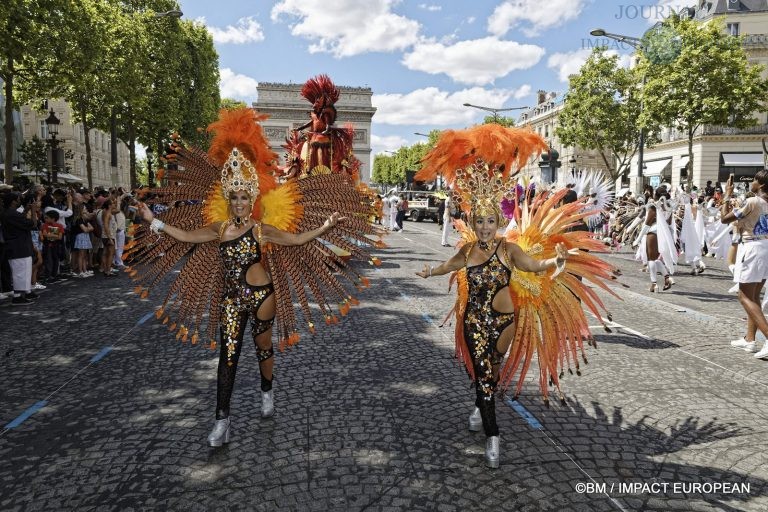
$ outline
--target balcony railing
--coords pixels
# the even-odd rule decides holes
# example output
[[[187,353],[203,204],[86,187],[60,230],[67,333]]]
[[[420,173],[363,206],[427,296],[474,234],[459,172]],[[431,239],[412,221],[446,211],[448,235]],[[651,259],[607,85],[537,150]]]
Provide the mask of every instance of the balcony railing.
[[[733,135],[768,135],[768,123],[763,123],[745,128],[740,128],[718,125],[706,125],[696,130],[695,136]],[[687,139],[687,132],[672,129],[663,132],[661,137],[662,141],[670,142]]]

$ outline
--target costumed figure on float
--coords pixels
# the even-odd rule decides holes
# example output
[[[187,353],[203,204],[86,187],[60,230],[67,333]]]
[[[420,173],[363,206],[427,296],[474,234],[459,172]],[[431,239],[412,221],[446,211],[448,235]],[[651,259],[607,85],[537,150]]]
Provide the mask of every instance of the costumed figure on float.
[[[548,404],[548,386],[553,385],[563,401],[560,382],[563,370],[574,365],[579,372],[579,356],[585,358],[582,341],[592,339],[582,306],[586,306],[603,322],[599,311],[604,306],[594,291],[580,281],[577,276],[611,293],[604,281],[613,279],[613,267],[595,256],[594,252],[606,252],[604,244],[585,231],[566,232],[568,228],[595,212],[584,211],[582,202],[557,207],[567,191],[537,194],[532,201],[523,200],[511,211],[517,226],[503,237],[497,232],[507,222],[500,203],[513,204],[517,198],[515,183],[510,177],[528,162],[529,158],[547,149],[547,143],[529,129],[505,128],[494,123],[463,130],[443,132],[434,149],[425,157],[421,171],[415,176],[418,181],[431,181],[441,172],[451,185],[453,200],[467,215],[467,224],[455,221],[463,239],[457,254],[439,265],[426,265],[417,275],[425,279],[450,273],[457,286],[455,341],[456,357],[463,363],[476,388],[475,408],[469,417],[469,430],[484,430],[486,437],[485,459],[489,467],[498,467],[500,462],[500,440],[495,411],[496,390],[506,390],[516,375],[515,399],[521,391],[524,378],[536,354],[538,358],[540,390]]]
[[[341,128],[335,126],[337,115],[335,104],[339,99],[341,93],[328,76],[322,74],[308,80],[301,89],[301,95],[312,104],[309,122],[293,130],[283,147],[287,150],[286,165],[282,170],[287,177],[303,177],[334,172],[345,173],[355,177],[359,171],[360,161],[352,154],[353,130],[351,124]]]
[[[309,302],[313,298],[327,324],[339,322],[335,310],[344,315],[358,302],[347,289],[367,287],[368,282],[331,249],[335,245],[355,258],[379,265],[378,259],[369,255],[364,247],[384,245],[374,238],[381,233],[369,223],[371,204],[347,174],[324,174],[278,183],[276,160],[259,123],[268,117],[247,109],[220,112],[220,119],[207,128],[215,134],[208,152],[184,145],[178,137],[172,137],[170,159],[176,164],[164,175],[167,185],[153,190],[149,206],[166,205],[166,209],[156,216],[147,204],[140,205],[139,215],[150,224],[134,225],[133,239],[123,257],[132,264],[128,271],[138,285],[135,291],[146,299],[151,288],[165,277],[172,279],[164,303],[156,312],[157,318],[177,333],[176,338],[196,344],[203,337],[212,349],[216,348],[216,330],[220,329],[220,352],[217,376],[216,422],[207,442],[214,447],[230,441],[230,402],[246,324],[250,320],[261,375],[262,417],[270,417],[274,413],[272,331],[276,329],[280,349],[299,341],[299,328],[293,297],[297,300],[307,331],[314,334],[315,324]]]

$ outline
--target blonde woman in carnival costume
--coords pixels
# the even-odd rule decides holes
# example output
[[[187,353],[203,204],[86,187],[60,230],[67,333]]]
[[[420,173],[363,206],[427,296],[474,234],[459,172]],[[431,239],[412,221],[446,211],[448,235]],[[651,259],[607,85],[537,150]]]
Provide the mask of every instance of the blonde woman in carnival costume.
[[[464,365],[476,389],[475,407],[469,418],[469,430],[476,431],[483,429],[486,436],[485,460],[489,467],[496,468],[500,463],[500,439],[495,410],[496,390],[505,390],[517,374],[515,397],[520,393],[524,378],[534,355],[538,356],[540,370],[539,383],[546,402],[550,381],[564,401],[559,388],[559,378],[565,366],[579,368],[578,355],[583,356],[583,340],[592,340],[579,298],[600,318],[599,309],[603,305],[593,291],[578,281],[577,275],[610,292],[602,280],[611,279],[612,267],[578,248],[604,252],[604,245],[586,232],[565,232],[568,228],[594,212],[582,212],[584,204],[578,203],[557,208],[566,190],[553,194],[539,193],[531,203],[522,200],[514,213],[518,228],[501,237],[498,232],[506,222],[501,210],[501,201],[516,198],[515,183],[510,177],[532,157],[547,148],[545,141],[532,131],[489,124],[464,130],[443,132],[435,147],[425,158],[416,180],[432,181],[440,171],[450,184],[455,205],[467,214],[468,224],[456,220],[462,239],[458,252],[448,260],[437,265],[427,265],[415,275],[427,279],[448,274],[458,283],[456,304],[452,312],[456,315],[456,356]]]
[[[199,149],[184,146],[178,138],[174,138],[168,158],[179,168],[165,171],[168,185],[154,190],[156,198],[149,202],[176,205],[157,216],[143,203],[138,211],[147,224],[138,225],[124,259],[131,261],[130,274],[139,284],[135,291],[146,298],[150,287],[180,264],[182,268],[172,282],[165,301],[155,314],[183,340],[196,344],[201,337],[208,337],[211,350],[216,348],[215,332],[220,329],[220,351],[217,375],[216,421],[207,441],[213,447],[229,442],[231,434],[230,403],[244,334],[249,318],[261,375],[261,417],[270,417],[274,414],[273,376],[274,354],[272,339],[275,329],[281,349],[300,340],[292,293],[297,299],[309,332],[314,334],[315,326],[309,304],[310,292],[328,325],[339,321],[330,301],[338,302],[338,311],[344,316],[357,301],[347,290],[350,283],[359,290],[367,285],[367,280],[348,266],[331,247],[342,248],[354,257],[379,264],[360,247],[375,244],[368,236],[379,234],[368,220],[372,212],[370,200],[348,173],[307,173],[300,179],[294,176],[278,184],[276,159],[258,123],[267,118],[250,109],[221,111],[220,119],[208,128],[214,135],[208,154]]]

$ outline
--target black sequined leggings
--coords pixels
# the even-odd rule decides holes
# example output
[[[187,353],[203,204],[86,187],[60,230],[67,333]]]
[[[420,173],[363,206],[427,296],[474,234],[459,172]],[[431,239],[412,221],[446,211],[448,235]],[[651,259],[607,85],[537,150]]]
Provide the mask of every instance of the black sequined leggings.
[[[514,323],[514,313],[503,314],[493,311],[491,312],[492,326],[488,327],[465,323],[464,334],[468,344],[474,367],[476,398],[475,405],[480,409],[484,432],[487,437],[499,436],[499,429],[496,421],[495,406],[495,395],[497,380],[494,375],[494,367],[501,364],[504,354],[497,351],[497,345],[500,334],[510,325]]]
[[[236,305],[226,303],[222,306],[220,330],[220,353],[217,376],[217,396],[216,419],[223,419],[229,416],[231,398],[234,386],[236,372],[246,325],[250,315],[253,340],[257,351],[257,356],[261,370],[264,363],[274,355],[272,345],[267,349],[260,349],[256,343],[257,336],[269,330],[272,326],[274,319],[262,320],[257,317],[257,312],[262,303],[273,290],[269,284],[269,291],[249,310],[240,311]],[[262,391],[270,391],[272,380],[265,380],[262,370]],[[255,289],[262,287],[251,287]]]

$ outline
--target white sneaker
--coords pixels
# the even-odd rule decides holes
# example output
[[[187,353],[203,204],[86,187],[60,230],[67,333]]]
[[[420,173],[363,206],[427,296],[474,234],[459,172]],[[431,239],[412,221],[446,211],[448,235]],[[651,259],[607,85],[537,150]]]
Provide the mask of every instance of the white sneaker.
[[[754,357],[758,359],[768,359],[768,341],[766,341],[762,349],[758,352],[754,354]]]
[[[0,300],[8,299],[9,298],[13,298],[14,295],[12,291],[10,292],[0,292]]]
[[[83,273],[87,275],[88,276],[93,276],[94,274],[95,273],[91,270],[88,270]]]
[[[752,353],[757,352],[757,343],[755,342],[746,342],[745,346],[744,346],[743,350],[749,353]]]
[[[728,290],[728,293],[738,293],[739,289],[739,284],[737,283]]]
[[[744,336],[740,338],[730,342],[730,345],[735,348],[740,348],[744,349],[750,342],[747,342]]]
[[[47,288],[46,286],[41,284],[42,283],[36,283],[32,286],[33,290],[43,290]]]

